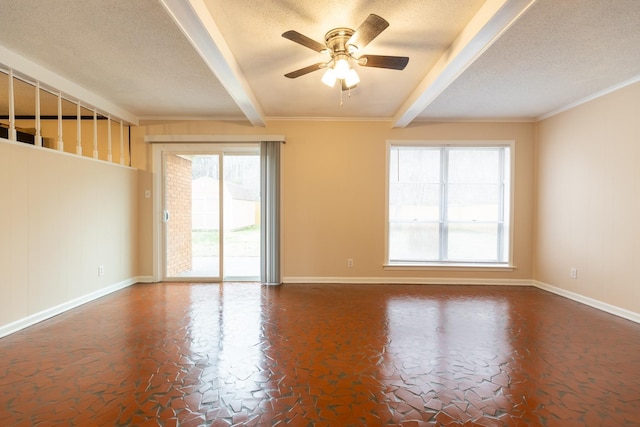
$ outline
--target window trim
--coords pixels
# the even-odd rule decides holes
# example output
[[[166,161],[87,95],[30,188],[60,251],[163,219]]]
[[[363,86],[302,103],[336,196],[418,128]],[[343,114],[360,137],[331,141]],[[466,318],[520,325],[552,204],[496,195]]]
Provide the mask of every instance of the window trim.
[[[386,140],[385,149],[385,196],[384,255],[383,270],[456,270],[509,271],[516,268],[513,264],[514,234],[515,180],[515,140],[394,140]],[[509,207],[508,218],[503,218],[508,226],[509,237],[505,240],[508,244],[507,260],[503,262],[463,262],[447,261],[395,262],[390,262],[389,257],[389,193],[390,155],[393,146],[404,147],[490,147],[509,147],[509,164],[510,168],[509,187]]]

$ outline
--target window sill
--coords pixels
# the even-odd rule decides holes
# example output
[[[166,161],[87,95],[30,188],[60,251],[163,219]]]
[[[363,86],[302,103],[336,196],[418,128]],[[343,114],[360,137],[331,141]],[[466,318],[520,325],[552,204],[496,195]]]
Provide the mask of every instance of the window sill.
[[[417,270],[441,270],[464,271],[512,271],[516,269],[516,266],[510,264],[492,263],[387,263],[383,265],[383,269],[388,271]]]

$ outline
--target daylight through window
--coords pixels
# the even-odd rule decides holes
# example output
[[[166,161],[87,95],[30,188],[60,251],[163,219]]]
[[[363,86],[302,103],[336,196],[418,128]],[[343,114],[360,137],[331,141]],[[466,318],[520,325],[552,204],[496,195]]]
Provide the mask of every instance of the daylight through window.
[[[388,215],[388,264],[438,264],[442,263],[459,264],[506,264],[509,260],[509,233],[511,181],[511,145],[400,145],[391,144],[389,148]]]

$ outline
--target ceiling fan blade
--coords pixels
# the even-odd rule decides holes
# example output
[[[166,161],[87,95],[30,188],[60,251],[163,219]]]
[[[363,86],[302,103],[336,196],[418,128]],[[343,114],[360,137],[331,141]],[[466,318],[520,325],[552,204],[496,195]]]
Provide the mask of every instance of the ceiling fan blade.
[[[375,14],[370,14],[351,37],[347,43],[347,45],[353,45],[360,49],[364,48],[367,45],[390,25],[386,20]]]
[[[312,39],[298,32],[293,30],[289,30],[282,34],[282,38],[283,37],[318,52],[322,52],[327,50],[327,46]]]
[[[317,63],[303,68],[298,70],[287,73],[285,76],[286,77],[293,79],[320,69],[324,68],[326,65],[326,63],[322,62],[321,63]]]
[[[389,69],[402,70],[405,68],[409,61],[408,57],[391,56],[373,55],[363,55],[358,58],[358,63],[363,66],[370,67],[385,68]]]

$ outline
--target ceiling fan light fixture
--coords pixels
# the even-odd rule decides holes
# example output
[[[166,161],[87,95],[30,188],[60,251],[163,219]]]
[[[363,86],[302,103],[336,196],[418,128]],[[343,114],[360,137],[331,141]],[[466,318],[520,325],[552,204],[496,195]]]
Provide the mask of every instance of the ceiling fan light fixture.
[[[360,79],[355,69],[350,69],[345,79],[345,84],[347,88],[350,88],[356,85],[360,82]]]
[[[336,72],[333,68],[329,67],[324,74],[321,80],[324,84],[330,87],[334,87],[335,84],[337,80],[337,78]]]
[[[348,60],[348,56],[344,55],[340,55],[338,59],[335,61],[334,70],[335,68],[336,77],[339,79],[345,79],[350,71],[350,66]]]

